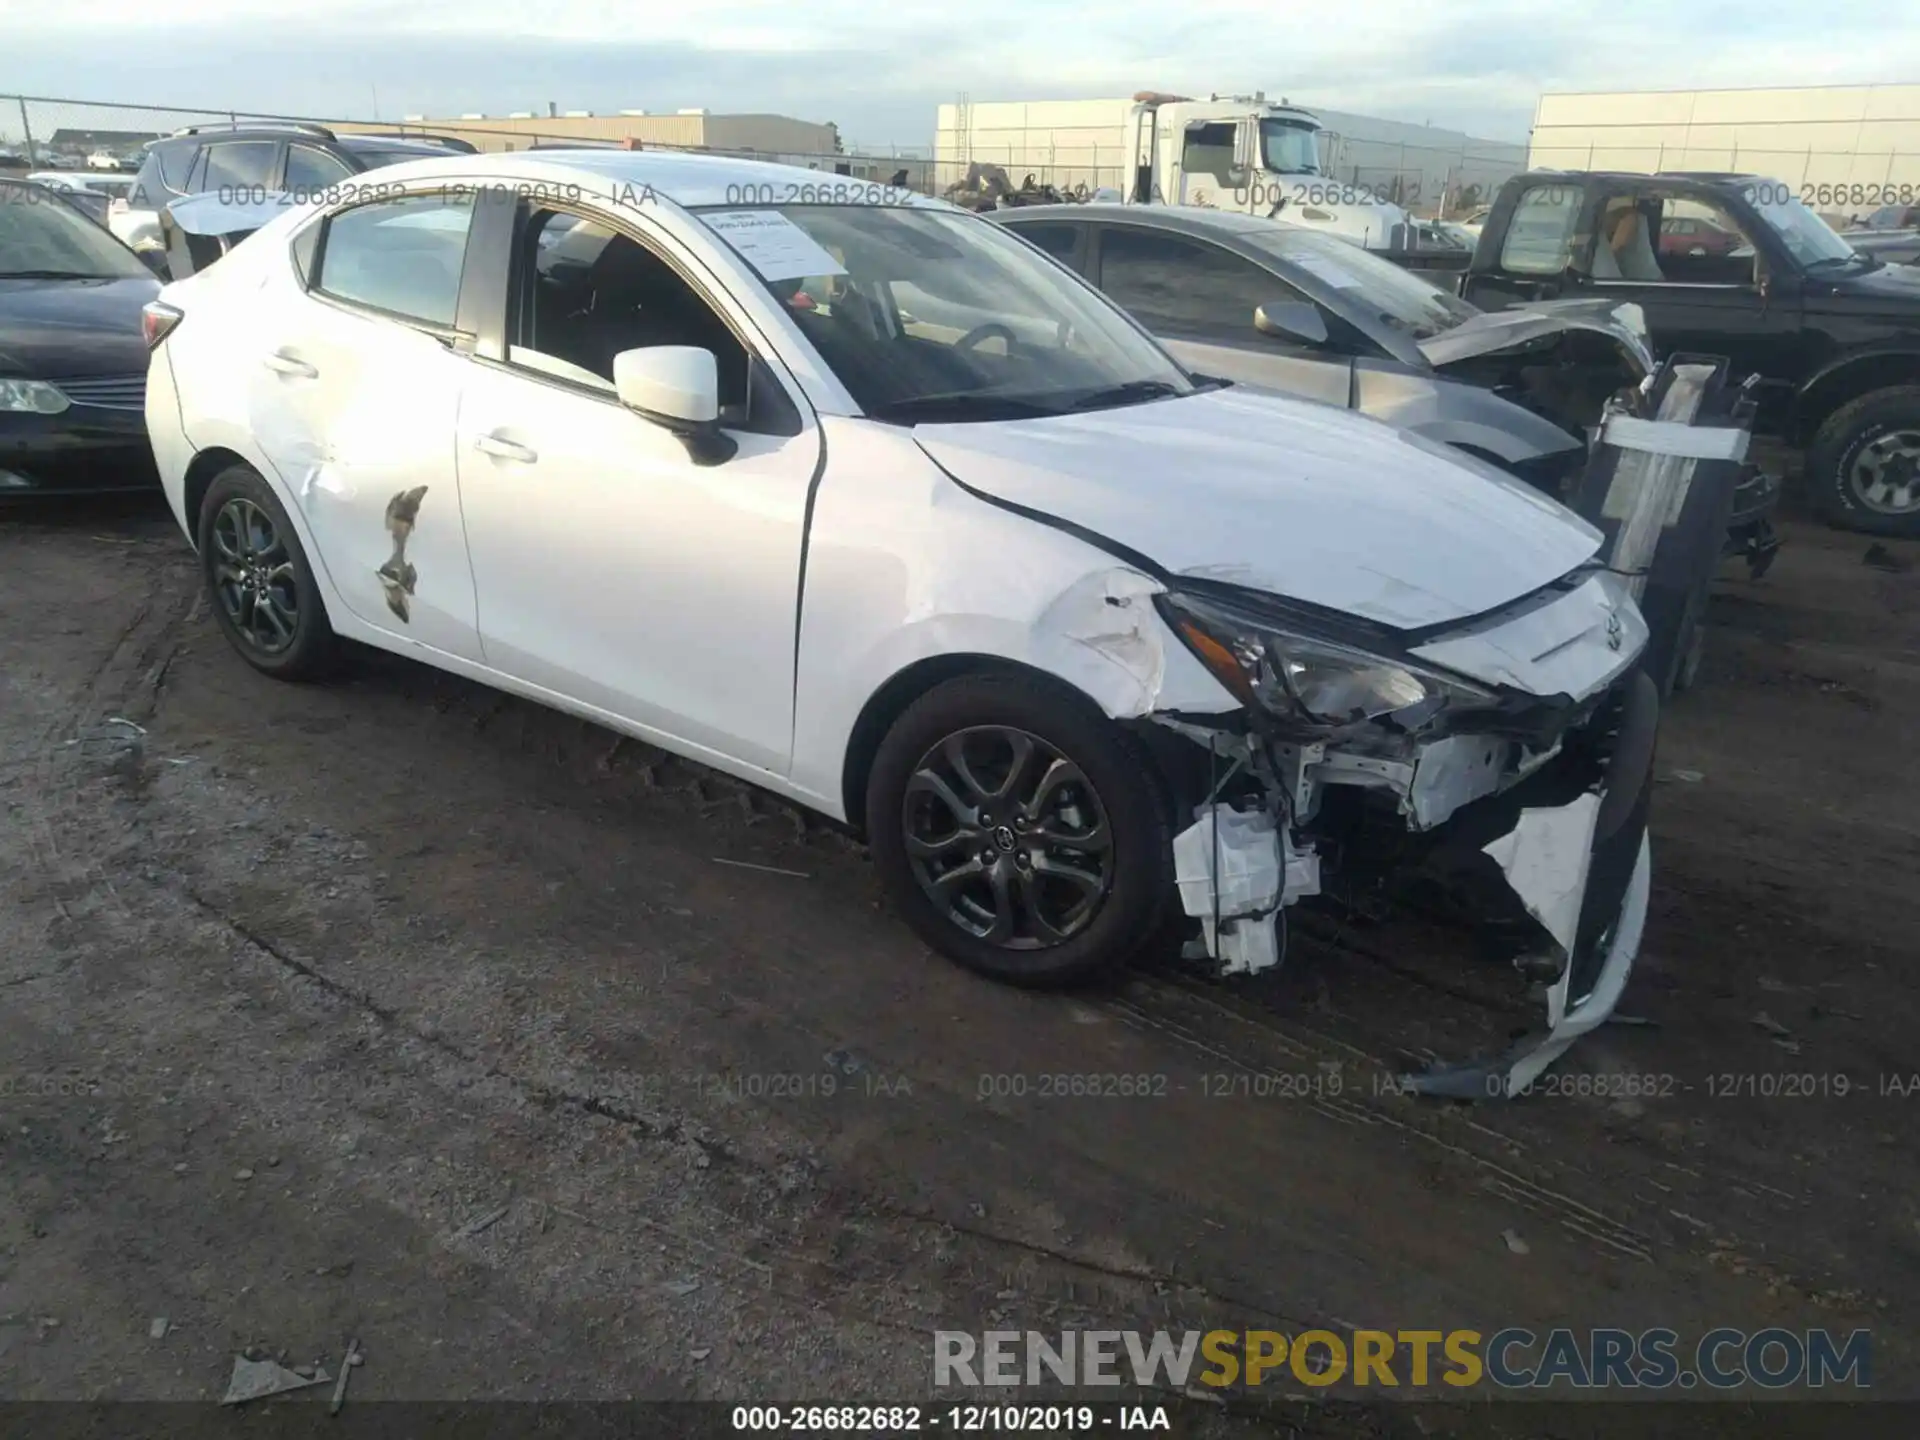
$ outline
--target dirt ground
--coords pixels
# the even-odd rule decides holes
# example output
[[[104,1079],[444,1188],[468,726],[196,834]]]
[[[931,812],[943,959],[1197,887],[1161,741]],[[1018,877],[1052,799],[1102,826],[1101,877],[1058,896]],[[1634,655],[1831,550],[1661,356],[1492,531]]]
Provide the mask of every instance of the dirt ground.
[[[889,913],[855,844],[709,772],[420,667],[369,653],[327,687],[278,686],[232,656],[203,608],[192,558],[162,506],[144,503],[55,507],[0,519],[0,1398],[213,1400],[242,1349],[336,1367],[349,1335],[367,1352],[349,1400],[611,1398],[868,1401],[928,1395],[932,1329],[1672,1326],[1871,1328],[1876,1394],[1914,1396],[1920,1296],[1920,1007],[1912,977],[1920,928],[1920,572],[1863,565],[1866,540],[1796,524],[1770,577],[1722,580],[1701,685],[1669,709],[1661,744],[1651,933],[1617,1023],[1577,1046],[1545,1092],[1506,1105],[1447,1105],[1392,1093],[1396,1069],[1494,1044],[1533,1017],[1507,976],[1409,925],[1300,917],[1279,975],[1216,984],[1168,966],[1077,997],[1023,994],[975,979],[926,952]],[[1164,1075],[1149,1098],[1039,1098],[1042,1075]],[[1281,1413],[1260,1398],[1182,1410],[1193,1434],[1263,1433]],[[1287,1413],[1300,1433],[1389,1433],[1398,1415],[1336,1408]],[[1727,1433],[1770,1433],[1778,1407],[1750,1412]]]

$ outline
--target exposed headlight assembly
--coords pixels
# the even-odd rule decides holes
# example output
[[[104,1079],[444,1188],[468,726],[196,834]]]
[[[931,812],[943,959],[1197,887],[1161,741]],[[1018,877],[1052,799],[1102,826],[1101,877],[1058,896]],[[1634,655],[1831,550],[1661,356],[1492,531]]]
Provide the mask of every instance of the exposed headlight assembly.
[[[0,378],[0,411],[37,413],[49,415],[61,413],[71,406],[68,397],[54,385],[42,381]]]
[[[1403,659],[1384,657],[1351,645],[1285,628],[1274,621],[1218,600],[1179,591],[1156,596],[1164,618],[1200,660],[1240,701],[1274,716],[1326,729],[1394,715],[1411,729],[1447,709],[1497,706],[1498,696],[1476,684]]]

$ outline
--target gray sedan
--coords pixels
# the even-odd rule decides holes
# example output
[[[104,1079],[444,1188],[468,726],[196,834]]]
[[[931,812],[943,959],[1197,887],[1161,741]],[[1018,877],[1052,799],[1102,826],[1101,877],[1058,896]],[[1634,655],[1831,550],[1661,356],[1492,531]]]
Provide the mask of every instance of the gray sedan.
[[[1609,396],[1640,381],[1654,367],[1638,307],[1591,300],[1548,302],[1487,314],[1413,273],[1333,237],[1255,217],[1189,207],[1058,205],[995,211],[989,216],[1073,269],[1129,311],[1192,371],[1354,409],[1498,465],[1552,493],[1561,493],[1585,464],[1590,435]]]

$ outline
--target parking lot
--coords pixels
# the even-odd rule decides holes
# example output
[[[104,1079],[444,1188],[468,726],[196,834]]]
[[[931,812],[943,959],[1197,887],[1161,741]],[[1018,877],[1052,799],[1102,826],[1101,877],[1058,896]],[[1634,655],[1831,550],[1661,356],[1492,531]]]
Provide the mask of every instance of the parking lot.
[[[1701,685],[1668,709],[1659,748],[1652,928],[1619,1015],[1517,1102],[1460,1106],[1395,1094],[1398,1069],[1495,1045],[1533,1016],[1449,935],[1322,910],[1296,918],[1284,966],[1251,982],[1204,981],[1173,960],[1071,997],[1006,990],[933,957],[890,914],[857,844],[693,764],[410,663],[363,650],[340,682],[293,688],[256,676],[219,638],[185,542],[158,500],[41,507],[0,521],[0,885],[0,1049],[9,1085],[0,1124],[0,1391],[17,1398],[216,1398],[236,1350],[337,1365],[347,1335],[366,1351],[354,1398],[876,1398],[924,1391],[930,1328],[1625,1325],[1872,1328],[1876,1390],[1912,1396],[1920,1252],[1915,1153],[1916,699],[1920,697],[1920,546],[1890,544],[1893,569],[1862,564],[1865,539],[1796,523],[1770,576],[1721,580]],[[1323,1433],[1369,1433],[1390,1419],[1320,1412]],[[1260,1406],[1194,1407],[1223,1434]]]

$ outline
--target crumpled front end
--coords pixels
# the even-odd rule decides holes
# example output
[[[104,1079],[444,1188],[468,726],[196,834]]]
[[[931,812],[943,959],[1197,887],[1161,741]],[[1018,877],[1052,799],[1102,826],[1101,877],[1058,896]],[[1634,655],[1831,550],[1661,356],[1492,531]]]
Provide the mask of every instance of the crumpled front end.
[[[1652,874],[1647,818],[1659,708],[1657,689],[1637,665],[1647,630],[1619,578],[1589,569],[1496,614],[1439,634],[1333,644],[1303,637],[1287,615],[1249,598],[1166,596],[1162,612],[1197,656],[1250,702],[1238,715],[1194,716],[1157,712],[1151,720],[1191,742],[1186,811],[1173,848],[1181,904],[1201,932],[1195,945],[1226,974],[1254,973],[1282,962],[1287,907],[1320,893],[1337,871],[1341,893],[1394,893],[1415,876],[1511,938],[1515,972],[1545,994],[1545,1025],[1501,1056],[1406,1077],[1412,1091],[1471,1098],[1516,1094],[1615,1008],[1638,952]]]

